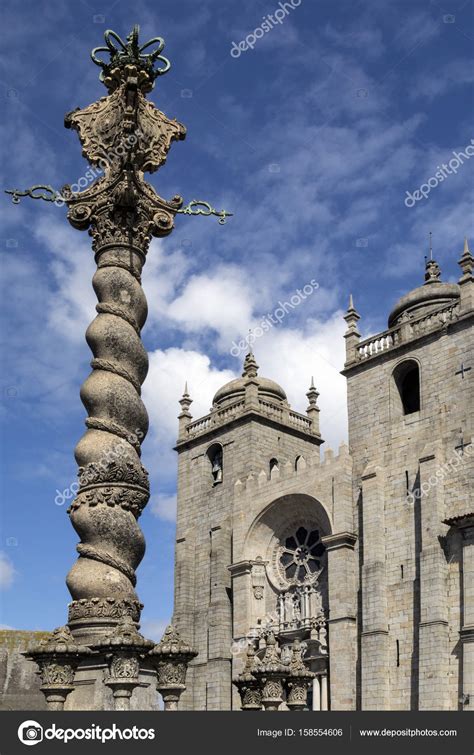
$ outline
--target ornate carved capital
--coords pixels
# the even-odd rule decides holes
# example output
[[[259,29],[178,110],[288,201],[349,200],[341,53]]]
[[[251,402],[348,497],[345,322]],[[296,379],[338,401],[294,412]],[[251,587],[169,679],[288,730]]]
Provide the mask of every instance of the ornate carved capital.
[[[241,700],[241,710],[261,710],[262,706],[262,695],[261,686],[259,681],[254,674],[260,665],[260,661],[256,655],[252,644],[249,644],[247,651],[245,664],[241,674],[233,679],[233,683],[238,689]]]
[[[149,657],[157,671],[157,690],[162,695],[166,710],[177,710],[179,699],[186,687],[185,683],[188,664],[198,654],[186,642],[181,639],[177,630],[171,624],[166,630],[160,642],[149,652]]]
[[[36,662],[39,668],[38,672],[41,679],[41,690],[45,695],[48,707],[52,710],[62,710],[67,696],[74,688],[74,680],[76,668],[83,659],[90,655],[92,651],[87,647],[76,644],[68,626],[56,628],[48,638],[27,652],[25,656]]]

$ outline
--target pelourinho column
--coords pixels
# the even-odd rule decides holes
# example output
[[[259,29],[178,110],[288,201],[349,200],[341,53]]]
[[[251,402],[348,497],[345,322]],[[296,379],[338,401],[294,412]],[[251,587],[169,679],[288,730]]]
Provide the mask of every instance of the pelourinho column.
[[[62,190],[69,208],[68,219],[76,229],[89,229],[97,267],[92,284],[98,299],[97,315],[86,332],[86,339],[93,353],[92,372],[81,387],[81,399],[87,411],[86,431],[76,447],[75,455],[79,468],[79,492],[69,511],[72,523],[81,540],[77,548],[79,557],[68,574],[67,583],[73,600],[69,609],[69,626],[74,636],[87,644],[100,640],[127,614],[139,621],[140,605],[135,589],[137,568],[144,555],[145,541],[137,520],[149,498],[148,474],[140,462],[140,449],[148,428],[147,412],[140,396],[148,368],[147,354],[141,341],[141,332],[147,316],[147,303],[141,284],[141,274],[152,235],[163,236],[172,231],[174,214],[180,205],[179,197],[170,202],[161,199],[143,179],[144,172],[156,170],[164,161],[172,141],[184,138],[185,130],[182,125],[167,118],[145,97],[157,75],[166,71],[170,64],[160,55],[163,45],[160,39],[155,53],[146,56],[138,43],[138,27],[123,44],[113,32],[106,32],[107,47],[94,50],[91,58],[102,67],[102,79],[109,92],[108,96],[81,110],[66,115],[65,126],[77,131],[85,156],[91,164],[102,167],[105,175],[81,194],[73,194],[67,186]],[[97,57],[99,52],[109,52],[111,63],[104,63]],[[158,59],[165,65],[157,71],[153,66]]]
[[[59,196],[51,187],[45,187],[60,204],[67,204],[69,222],[77,229],[90,231],[97,269],[93,278],[97,315],[88,328],[86,338],[92,352],[91,371],[81,388],[81,398],[87,412],[86,431],[74,450],[79,469],[79,491],[68,512],[79,539],[78,558],[66,578],[72,598],[69,608],[68,626],[57,631],[46,646],[33,649],[28,655],[39,664],[48,705],[69,709],[156,708],[156,668],[150,642],[138,633],[141,606],[136,590],[136,570],[145,553],[145,540],[137,521],[149,498],[148,475],[140,460],[141,446],[148,429],[148,415],[141,399],[141,387],[148,370],[148,357],[140,336],[147,317],[147,302],[140,282],[151,237],[169,235],[183,200],[177,196],[168,201],[160,197],[144,179],[145,172],[154,172],[164,163],[172,141],[185,138],[185,128],[159,111],[146,97],[158,76],[168,70],[171,64],[161,54],[165,42],[158,37],[140,46],[136,26],[125,42],[110,30],[105,33],[106,46],[92,51],[92,60],[102,68],[101,79],[108,91],[107,96],[81,110],[66,115],[65,126],[77,131],[86,160],[104,173],[83,192],[74,192],[66,185]],[[209,204],[194,201],[181,211],[191,214],[218,215],[224,223],[227,213],[214,211]],[[24,192],[12,191],[14,203],[26,195],[38,198],[31,189]],[[180,674],[189,658],[179,658]]]

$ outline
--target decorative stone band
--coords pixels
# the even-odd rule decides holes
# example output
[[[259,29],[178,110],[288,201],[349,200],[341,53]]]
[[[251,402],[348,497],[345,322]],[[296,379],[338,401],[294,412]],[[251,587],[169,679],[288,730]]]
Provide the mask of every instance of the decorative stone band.
[[[80,491],[68,509],[69,514],[83,505],[93,506],[102,505],[106,505],[110,507],[119,506],[123,509],[131,512],[138,520],[149,499],[149,493],[148,489],[137,486],[124,483],[111,485],[94,485]]]
[[[114,598],[93,598],[91,599],[81,599],[77,601],[72,601],[69,605],[69,614],[68,618],[69,622],[83,619],[100,618],[117,620],[129,615],[134,621],[138,622],[143,605],[138,601],[119,600]]]
[[[131,383],[139,395],[141,395],[141,384],[126,368],[113,361],[104,359],[94,358],[89,365],[94,369],[108,371],[121,377]]]
[[[112,485],[126,483],[132,484],[149,492],[149,483],[147,470],[141,465],[137,466],[135,461],[127,458],[118,454],[118,447],[122,444],[118,444],[117,448],[111,450],[117,458],[110,460],[104,460],[104,462],[92,462],[83,466],[79,467],[78,475],[81,491],[98,484],[111,483]],[[130,438],[129,443],[134,439]]]
[[[135,278],[140,279],[140,274],[134,265],[130,252],[137,255],[140,261],[142,268],[146,261],[146,251],[142,247],[135,245],[129,235],[125,243],[117,242],[116,240],[111,243],[101,243],[100,248],[95,251],[94,258],[98,268],[109,267],[120,267],[131,273]]]
[[[98,561],[117,569],[125,575],[129,579],[134,587],[136,584],[136,575],[134,570],[123,560],[113,556],[107,552],[90,545],[79,543],[76,548],[78,553],[83,557]]]
[[[128,441],[135,449],[140,457],[141,451],[140,440],[130,439],[130,431],[125,427],[109,419],[103,419],[95,417],[88,417],[85,422],[86,426],[90,429],[101,430],[117,436],[118,437]]]
[[[128,262],[124,262],[119,260],[109,260],[100,258],[97,262],[98,269],[109,267],[121,268],[133,275],[137,282],[141,284],[141,276],[139,272],[131,266]],[[101,255],[96,254],[96,258]]]
[[[103,302],[96,305],[96,311],[100,314],[110,314],[119,317],[127,322],[134,329],[139,337],[141,333],[140,327],[131,314],[123,307],[117,304],[108,302]]]
[[[79,468],[78,473],[80,488],[77,496],[72,503],[68,510],[69,515],[82,505],[93,506],[102,505],[122,507],[125,511],[130,511],[138,519],[149,498],[149,487],[148,474],[144,467],[117,453],[123,448],[120,442],[114,452],[117,458],[109,461],[90,463]]]

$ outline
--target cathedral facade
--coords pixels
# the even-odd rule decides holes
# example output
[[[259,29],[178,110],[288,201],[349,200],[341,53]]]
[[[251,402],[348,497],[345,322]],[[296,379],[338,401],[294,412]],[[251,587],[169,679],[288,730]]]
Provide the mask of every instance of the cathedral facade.
[[[349,445],[322,454],[317,390],[311,382],[305,415],[292,410],[282,386],[261,375],[253,352],[246,356],[242,377],[227,383],[215,394],[210,414],[195,421],[190,414],[191,399],[186,389],[180,403],[178,451],[178,507],[176,544],[174,625],[199,654],[190,665],[181,710],[239,710],[240,698],[232,680],[242,671],[249,643],[262,655],[269,631],[277,637],[283,663],[295,638],[303,643],[305,665],[314,673],[307,704],[312,710],[457,710],[474,708],[474,430],[474,303],[473,258],[466,243],[459,263],[462,273],[458,283],[442,283],[437,262],[427,261],[424,284],[402,297],[391,310],[386,331],[362,341],[358,329],[359,316],[351,299],[347,313],[345,376],[348,390]]]

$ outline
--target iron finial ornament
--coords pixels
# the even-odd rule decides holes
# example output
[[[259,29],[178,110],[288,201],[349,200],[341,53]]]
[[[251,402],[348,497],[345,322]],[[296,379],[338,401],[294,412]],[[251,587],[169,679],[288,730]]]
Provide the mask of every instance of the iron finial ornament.
[[[171,66],[170,61],[161,54],[165,45],[163,38],[156,37],[139,46],[139,26],[135,25],[124,42],[117,33],[110,29],[105,31],[104,36],[106,46],[95,47],[91,52],[91,60],[102,69],[99,79],[108,87],[115,88],[113,70],[118,67],[123,68],[129,65],[135,65],[149,76],[146,86],[149,92],[154,86],[154,82],[157,77],[168,72]],[[96,56],[101,52],[109,53],[110,59],[108,63]],[[157,48],[152,52],[144,53],[145,50],[156,44]],[[157,60],[164,64],[162,68],[154,68]],[[118,46],[114,45],[115,40]]]
[[[82,191],[73,191],[69,184],[58,191],[48,185],[35,185],[25,190],[15,189],[6,190],[16,205],[23,196],[54,202],[59,206],[66,204],[68,208],[68,219],[75,228],[86,229],[94,236],[99,225],[108,227],[110,212],[104,212],[104,208],[114,206],[128,223],[126,237],[145,235],[149,243],[151,236],[165,236],[173,230],[175,214],[217,216],[222,226],[232,214],[224,210],[215,210],[208,201],[193,200],[183,207],[183,198],[177,195],[169,200],[160,197],[151,185],[144,180],[144,173],[154,173],[165,163],[171,143],[185,139],[186,127],[175,119],[170,119],[145,97],[153,88],[155,79],[169,70],[170,62],[161,55],[165,43],[161,37],[156,37],[142,45],[139,44],[139,27],[135,26],[124,42],[115,31],[107,30],[104,35],[106,46],[96,48],[91,52],[92,61],[102,69],[100,79],[107,89],[108,95],[82,109],[77,108],[65,116],[65,127],[77,131],[82,147],[82,153],[90,165],[103,171]],[[98,53],[107,53],[111,59],[107,62],[98,57]],[[146,214],[144,224],[139,218]],[[155,67],[157,62],[163,63],[162,67]],[[144,52],[154,46],[153,52]]]

